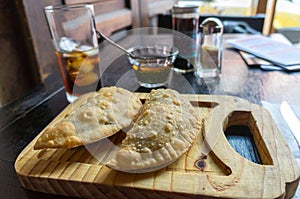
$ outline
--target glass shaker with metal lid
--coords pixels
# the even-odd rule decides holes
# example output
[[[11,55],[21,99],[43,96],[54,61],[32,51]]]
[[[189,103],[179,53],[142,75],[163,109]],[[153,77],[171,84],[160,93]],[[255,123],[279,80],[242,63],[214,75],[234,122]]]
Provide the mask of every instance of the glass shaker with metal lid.
[[[223,24],[219,19],[212,17],[206,19],[200,24],[199,29],[199,34],[200,44],[198,53],[197,57],[196,70],[195,69],[196,74],[202,78],[211,77],[216,77],[221,74],[222,60],[222,46]]]
[[[194,65],[196,53],[197,48],[196,47],[197,41],[196,43],[197,38],[199,22],[199,15],[198,11],[199,7],[195,5],[179,5],[177,4],[173,6],[172,13],[172,29],[179,32],[183,34],[174,34],[174,44],[179,50],[179,55],[176,60],[174,64],[174,69],[175,71],[184,73],[194,71]],[[185,34],[188,37],[184,37]]]

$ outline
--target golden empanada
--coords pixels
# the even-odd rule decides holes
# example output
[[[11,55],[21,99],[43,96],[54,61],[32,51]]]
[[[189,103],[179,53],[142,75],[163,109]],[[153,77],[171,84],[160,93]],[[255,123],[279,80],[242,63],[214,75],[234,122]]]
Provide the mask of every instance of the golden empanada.
[[[71,148],[94,142],[112,135],[119,131],[121,129],[128,126],[136,116],[142,105],[139,99],[132,93],[122,88],[112,87],[104,87],[89,97],[81,106],[74,108],[70,114],[56,124],[45,129],[34,145],[34,149],[53,148]],[[72,104],[68,105],[72,107]]]
[[[152,91],[142,107],[137,118],[134,123],[133,127],[128,131],[126,137],[122,142],[120,149],[116,154],[106,165],[114,169],[129,172],[147,172],[159,169],[172,163],[185,153],[190,147],[200,131],[200,121],[189,101],[185,100],[178,92],[170,89],[157,89]]]

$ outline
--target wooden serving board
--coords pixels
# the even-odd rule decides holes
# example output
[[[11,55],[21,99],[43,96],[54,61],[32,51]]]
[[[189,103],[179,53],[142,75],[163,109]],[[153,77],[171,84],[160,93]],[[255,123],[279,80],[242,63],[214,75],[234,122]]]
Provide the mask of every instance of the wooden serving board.
[[[289,198],[293,196],[297,188],[299,180],[299,169],[294,157],[268,112],[260,106],[252,104],[242,99],[228,96],[194,95],[184,95],[192,104],[203,119],[204,123],[203,128],[190,150],[178,160],[167,167],[153,172],[136,174],[116,171],[104,166],[101,162],[101,151],[100,149],[96,159],[85,146],[70,150],[58,149],[32,150],[37,137],[21,152],[14,165],[22,186],[31,190],[54,194],[90,198],[216,198]],[[224,131],[231,126],[248,126],[251,132],[262,163],[258,164],[250,161],[243,157],[232,148],[225,136]],[[48,125],[52,125],[69,113],[73,108],[78,106],[84,101],[83,97],[67,107]],[[91,145],[95,148],[93,154],[97,153],[97,147],[104,145],[100,141]],[[146,98],[146,93],[136,93],[142,99]]]

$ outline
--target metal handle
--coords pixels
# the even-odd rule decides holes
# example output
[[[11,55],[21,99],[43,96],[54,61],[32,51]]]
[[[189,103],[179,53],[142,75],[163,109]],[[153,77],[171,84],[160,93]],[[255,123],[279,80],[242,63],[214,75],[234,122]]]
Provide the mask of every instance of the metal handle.
[[[119,45],[113,41],[111,40],[100,32],[98,31],[96,31],[96,35],[97,33],[98,38],[101,38],[109,42],[109,43],[123,51],[125,54],[131,57],[134,57],[134,55],[126,50],[126,49]]]

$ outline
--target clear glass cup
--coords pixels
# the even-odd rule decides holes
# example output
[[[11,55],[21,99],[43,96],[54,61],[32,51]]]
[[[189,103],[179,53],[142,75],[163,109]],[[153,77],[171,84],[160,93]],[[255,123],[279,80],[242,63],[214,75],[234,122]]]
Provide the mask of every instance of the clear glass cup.
[[[63,80],[66,91],[67,100],[72,103],[79,96],[86,93],[98,90],[101,86],[100,81],[100,77],[99,64],[100,60],[99,53],[96,26],[95,28],[94,12],[93,5],[80,4],[76,5],[71,5],[49,6],[45,7],[44,10],[50,31],[51,37],[58,63],[59,70]]]
[[[145,46],[135,46],[127,50],[132,53],[135,57],[128,57],[133,69],[134,70],[140,85],[147,88],[154,88],[158,87],[165,86],[169,80],[171,76],[171,71],[173,67],[174,62],[178,54],[178,49],[175,47],[167,45],[155,44],[157,45]]]

